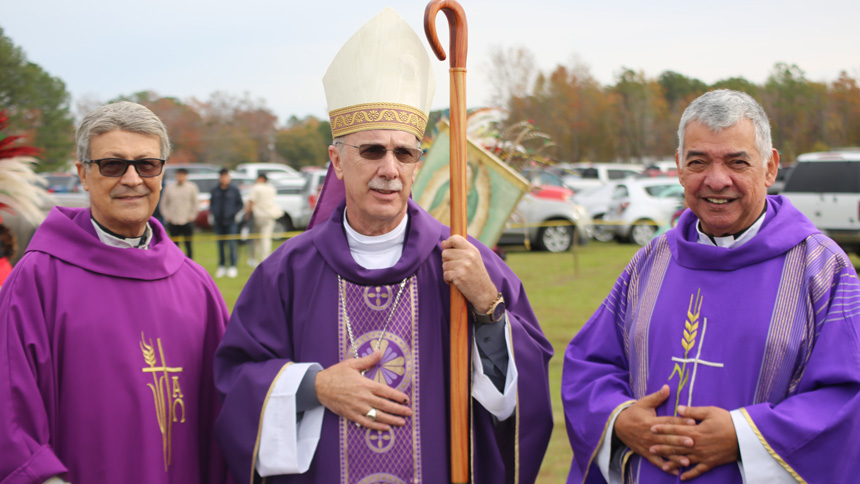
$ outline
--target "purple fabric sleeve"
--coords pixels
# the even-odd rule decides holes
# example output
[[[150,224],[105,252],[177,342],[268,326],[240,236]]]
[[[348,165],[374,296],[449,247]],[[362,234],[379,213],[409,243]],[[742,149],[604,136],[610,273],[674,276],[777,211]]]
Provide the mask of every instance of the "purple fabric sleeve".
[[[836,274],[833,281],[829,307],[820,308],[823,313],[813,349],[796,389],[785,399],[777,404],[763,403],[743,408],[754,423],[754,429],[773,451],[798,474],[809,482],[850,482],[857,478],[858,466],[857,458],[835,458],[834,456],[860,456],[860,379],[860,338],[858,334],[860,323],[855,300],[860,297],[853,268],[849,266]]]
[[[37,294],[32,274],[23,275],[23,270],[15,271],[0,293],[0,380],[0,416],[0,476],[4,483],[41,483],[57,474],[64,474],[67,470],[51,449],[49,421],[57,395],[53,388],[40,388],[37,374],[53,374],[49,343],[46,333],[37,329],[46,327],[39,301],[26,294]]]

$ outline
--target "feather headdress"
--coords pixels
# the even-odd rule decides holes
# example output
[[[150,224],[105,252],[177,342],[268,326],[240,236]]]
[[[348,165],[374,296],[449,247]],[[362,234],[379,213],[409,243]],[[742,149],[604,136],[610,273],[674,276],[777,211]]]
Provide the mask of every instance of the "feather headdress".
[[[45,217],[39,207],[42,198],[49,196],[46,190],[42,186],[46,184],[44,179],[33,171],[33,166],[38,161],[31,157],[40,151],[36,148],[22,145],[12,146],[22,136],[7,136],[0,139],[0,209],[20,214],[37,226]],[[4,111],[0,111],[0,132],[8,126],[8,118]]]

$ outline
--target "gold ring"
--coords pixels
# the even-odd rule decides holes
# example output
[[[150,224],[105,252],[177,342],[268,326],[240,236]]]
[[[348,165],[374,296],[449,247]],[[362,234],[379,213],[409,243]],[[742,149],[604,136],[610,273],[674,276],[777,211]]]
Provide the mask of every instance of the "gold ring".
[[[376,421],[377,417],[377,411],[375,408],[371,408],[367,413],[365,416],[370,419],[374,421]]]

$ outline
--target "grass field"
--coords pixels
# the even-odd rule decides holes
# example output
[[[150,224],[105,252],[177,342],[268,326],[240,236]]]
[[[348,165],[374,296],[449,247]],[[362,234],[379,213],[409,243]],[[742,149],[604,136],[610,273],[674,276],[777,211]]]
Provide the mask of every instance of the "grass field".
[[[529,299],[545,333],[555,349],[555,354],[550,364],[550,385],[553,402],[553,416],[555,425],[549,448],[540,471],[538,482],[542,484],[564,483],[572,456],[567,439],[560,399],[560,382],[564,351],[569,341],[600,304],[635,251],[637,247],[627,244],[593,242],[574,251],[558,254],[531,252],[515,247],[507,248],[507,262],[524,283]],[[252,270],[245,264],[247,249],[240,246],[239,277],[235,279],[221,278],[216,280],[227,304],[231,309]],[[195,259],[214,275],[217,264],[215,242],[195,242]]]

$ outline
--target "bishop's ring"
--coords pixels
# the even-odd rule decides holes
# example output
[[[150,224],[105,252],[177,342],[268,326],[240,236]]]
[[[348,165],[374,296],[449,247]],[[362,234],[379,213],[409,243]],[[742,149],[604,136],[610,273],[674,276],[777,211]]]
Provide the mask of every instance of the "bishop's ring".
[[[366,417],[374,421],[376,421],[377,417],[377,411],[375,408],[371,408],[366,414]]]

